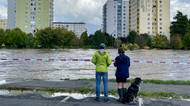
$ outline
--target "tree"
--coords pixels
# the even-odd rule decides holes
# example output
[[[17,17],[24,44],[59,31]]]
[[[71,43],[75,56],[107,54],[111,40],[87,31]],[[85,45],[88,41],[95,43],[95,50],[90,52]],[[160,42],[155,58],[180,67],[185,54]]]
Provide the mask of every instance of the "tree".
[[[134,31],[131,31],[128,36],[127,39],[128,42],[134,44],[137,39],[138,35],[138,33]]]
[[[152,45],[154,48],[165,49],[169,48],[169,42],[166,36],[162,35],[156,35],[158,36],[154,36],[152,40]]]
[[[27,43],[27,47],[30,48],[31,48],[35,47],[35,41],[34,37],[32,33],[28,33],[27,36],[28,36]]]
[[[152,43],[151,45],[151,39],[150,35],[146,34],[140,34],[142,35],[138,35],[136,38],[135,43],[139,45],[140,47],[141,48],[145,48],[143,47],[147,46],[151,47]]]
[[[106,39],[107,44],[105,45],[112,47],[113,47],[115,42],[115,38],[107,33],[104,34]]]
[[[187,15],[183,15],[183,13],[179,11],[178,11],[175,17],[174,18],[175,21],[173,21],[171,27],[170,26],[171,32],[171,36],[178,34],[180,34],[183,39],[184,35],[188,32],[189,25],[189,21]]]
[[[184,48],[189,49],[190,49],[190,32],[189,32],[184,36],[183,41]]]
[[[101,30],[97,30],[99,31],[96,31],[94,35],[90,37],[92,42],[90,43],[94,46],[97,47],[102,43],[103,43],[107,44],[106,37],[105,38],[105,33],[102,33]]]
[[[77,39],[75,33],[71,31],[69,31],[65,29],[63,29],[63,39],[64,45],[63,46],[69,47],[72,46],[76,45],[74,44],[73,43],[74,40],[72,39]]]
[[[182,49],[183,47],[183,43],[181,37],[181,35],[177,34],[173,36],[172,35],[170,42],[171,48],[174,49]]]
[[[81,44],[82,46],[86,46],[89,45],[89,39],[87,31],[86,31],[84,32],[83,32],[80,38]]]
[[[5,31],[2,29],[0,29],[0,47],[1,47],[4,41]]]
[[[41,47],[44,48],[52,48],[63,47],[67,47],[76,46],[77,42],[74,41],[78,41],[75,39],[77,39],[75,34],[71,31],[66,30],[68,29],[60,28],[55,28],[57,29],[51,28],[46,28],[38,31],[37,32],[35,35],[35,40],[36,44],[35,42],[36,45]]]
[[[26,48],[27,47],[27,43],[28,37],[26,34],[27,33],[25,33],[18,28],[16,28],[12,30],[6,30],[5,34],[4,43],[6,47],[17,48]]]
[[[62,46],[64,42],[63,40],[64,36],[63,35],[63,31],[60,29],[44,28],[46,29],[44,29],[37,31],[37,34],[36,32],[35,37],[36,45],[41,47],[44,48],[53,48],[58,46]]]

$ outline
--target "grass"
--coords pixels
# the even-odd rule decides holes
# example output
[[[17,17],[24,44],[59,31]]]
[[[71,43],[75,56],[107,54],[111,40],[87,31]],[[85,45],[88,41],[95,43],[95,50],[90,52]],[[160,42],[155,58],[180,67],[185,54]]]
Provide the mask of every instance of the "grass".
[[[188,81],[182,80],[144,80],[143,83],[147,83],[160,84],[165,84],[178,85],[190,85],[190,81],[186,80]]]
[[[141,91],[139,94],[139,96],[145,97],[158,98],[158,99],[163,98],[161,99],[166,98],[179,99],[183,98],[184,99],[190,99],[190,96],[188,95],[179,95],[173,92],[160,92],[146,91]]]
[[[177,85],[190,85],[190,80],[143,80],[143,83],[148,84],[148,83],[153,84],[164,84]],[[96,80],[94,79],[78,79],[81,80],[94,81]],[[116,82],[115,79],[109,79],[110,82]],[[129,83],[133,81],[134,80],[130,79],[128,81]]]

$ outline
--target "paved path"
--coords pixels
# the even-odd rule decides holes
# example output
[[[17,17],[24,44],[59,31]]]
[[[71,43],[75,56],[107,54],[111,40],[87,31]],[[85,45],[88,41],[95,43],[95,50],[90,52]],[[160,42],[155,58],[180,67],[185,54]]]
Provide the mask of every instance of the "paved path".
[[[0,106],[98,106],[127,106],[126,103],[125,105],[118,103],[116,99],[112,98],[110,98],[110,102],[106,103],[102,101],[103,102],[97,102],[91,97],[80,100],[76,100],[70,97],[66,97],[66,96],[52,98],[44,97],[39,94],[22,94],[24,95],[10,96],[0,96]],[[95,84],[94,81],[79,80],[71,81],[67,80],[63,81],[40,81],[36,80],[34,81],[23,81],[17,82],[1,85],[0,86],[14,87],[21,88],[34,88],[32,89],[39,88],[68,88],[72,89],[73,88],[83,88],[81,87],[95,88]],[[190,95],[190,86],[182,85],[167,85],[147,84],[142,84],[141,88],[144,90],[160,92],[174,92],[177,94],[186,95]],[[190,102],[190,101],[180,100],[167,100],[169,99],[161,100],[156,100],[144,99],[144,105],[141,106],[189,106]],[[114,82],[110,82],[109,85],[109,89],[112,90],[116,90],[116,85]],[[138,102],[137,104],[129,105],[128,106],[134,106],[138,106]]]
[[[106,102],[106,103],[102,101],[101,102],[97,102],[93,99],[95,98],[87,98],[80,100],[76,100],[72,98],[66,99],[65,101],[65,98],[68,98],[63,96],[64,97],[47,98],[40,96],[42,95],[34,94],[26,94],[28,95],[12,96],[0,96],[0,106],[138,106],[138,103],[134,104],[130,104],[130,105],[118,103],[115,99],[111,98],[110,97],[110,102]],[[145,98],[144,103],[142,106],[189,106],[190,102],[189,101],[175,100],[146,100]]]
[[[69,81],[71,80],[59,81],[40,81],[37,80],[33,81],[24,81],[13,83],[8,84],[0,85],[0,87],[3,86],[11,87],[22,88],[54,88],[84,88],[82,87],[93,88],[91,89],[95,88],[95,83],[94,81],[78,80],[73,81],[75,80]],[[141,90],[149,91],[162,92],[172,92],[181,95],[190,95],[190,86],[186,85],[173,85],[155,84],[142,84],[141,86]],[[112,82],[109,82],[109,90],[116,90],[116,83]]]

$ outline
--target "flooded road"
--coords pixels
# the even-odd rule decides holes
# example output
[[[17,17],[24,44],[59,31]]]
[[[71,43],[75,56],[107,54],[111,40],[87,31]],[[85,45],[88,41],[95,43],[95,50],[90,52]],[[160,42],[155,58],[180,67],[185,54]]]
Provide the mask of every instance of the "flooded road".
[[[93,54],[95,50],[89,49],[90,50],[76,49],[54,50],[49,50],[45,49],[41,50],[37,49],[30,49],[14,50],[0,49],[0,80],[16,81],[23,80],[55,80],[53,81],[64,79],[75,79],[94,78],[95,66],[89,61],[72,61],[72,59],[90,59]],[[144,79],[150,79],[173,80],[190,80],[190,51],[184,51],[162,50],[136,50],[134,51],[127,51],[126,54],[130,56],[132,64],[130,68],[130,72],[131,78],[137,77],[141,77]],[[110,67],[109,78],[115,78],[114,73],[115,73],[115,69],[112,64]],[[117,49],[108,49],[113,59],[117,56]],[[69,61],[61,61],[61,59],[66,59]]]

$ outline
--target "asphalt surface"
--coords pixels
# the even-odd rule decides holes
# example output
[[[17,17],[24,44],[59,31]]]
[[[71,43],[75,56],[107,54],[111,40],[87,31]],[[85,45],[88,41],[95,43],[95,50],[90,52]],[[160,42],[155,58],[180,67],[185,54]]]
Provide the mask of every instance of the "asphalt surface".
[[[13,96],[0,96],[0,106],[139,106],[138,101],[137,103],[129,104],[122,104],[118,102],[117,101],[116,99],[112,98],[111,97],[109,102],[104,102],[102,97],[102,101],[99,102],[95,101],[93,97],[85,98],[86,99],[77,100],[72,98],[64,97],[66,96],[51,98],[47,98],[42,96],[38,94],[25,94],[27,95]],[[190,101],[180,100],[150,100],[146,99],[142,101],[145,102],[141,105],[144,106],[189,106],[190,102]]]
[[[34,93],[26,94],[22,94],[10,96],[4,95],[6,96],[0,96],[0,106],[98,106],[139,106],[138,102],[134,104],[123,104],[119,103],[116,99],[112,98],[111,97],[109,102],[104,102],[102,97],[101,101],[102,100],[101,102],[96,102],[93,97],[90,97],[79,100],[74,99],[71,97],[66,96],[54,97],[45,97],[40,94]],[[35,89],[36,88],[71,88],[69,89],[76,88],[87,87],[91,88],[95,88],[95,83],[94,81],[80,80],[75,80],[69,81],[71,80],[59,81],[43,81],[36,80],[32,81],[22,81],[11,83],[0,85],[1,86],[11,87],[22,88],[31,88]],[[145,90],[159,92],[173,92],[177,94],[186,95],[190,95],[190,86],[182,85],[167,85],[147,84],[142,84],[141,86],[141,90]],[[190,101],[185,100],[165,99],[147,99],[143,98],[143,102],[144,102],[142,106],[190,106]],[[113,82],[109,82],[109,90],[116,90],[116,84]]]

